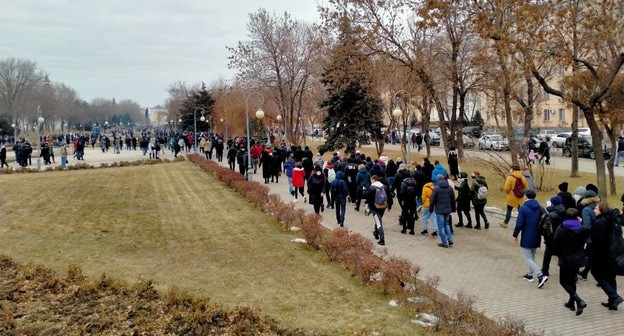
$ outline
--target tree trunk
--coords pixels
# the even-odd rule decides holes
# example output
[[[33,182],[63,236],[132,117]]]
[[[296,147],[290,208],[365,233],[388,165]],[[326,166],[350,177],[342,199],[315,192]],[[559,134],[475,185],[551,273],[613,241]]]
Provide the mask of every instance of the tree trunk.
[[[511,80],[508,66],[507,61],[504,56],[500,46],[498,42],[495,43],[496,50],[504,81],[503,86],[503,93],[504,111],[506,119],[505,121],[508,135],[511,139],[514,144],[516,139],[513,139],[513,119],[511,111]],[[516,144],[515,145],[510,146],[510,153],[512,164],[513,165],[519,166],[519,152]]]
[[[592,134],[593,144],[593,149],[595,156],[595,160],[597,181],[596,181],[599,192],[600,197],[606,200],[607,190],[606,185],[607,187],[605,176],[606,176],[605,167],[605,159],[603,155],[601,155],[603,151],[603,137],[602,130],[598,124],[594,117],[593,110],[583,110],[583,112],[587,121]]]

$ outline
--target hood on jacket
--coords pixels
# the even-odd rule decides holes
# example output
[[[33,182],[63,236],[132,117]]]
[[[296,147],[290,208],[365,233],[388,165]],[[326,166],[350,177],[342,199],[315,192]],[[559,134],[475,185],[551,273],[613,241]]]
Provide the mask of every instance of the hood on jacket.
[[[344,176],[344,172],[340,171],[339,170],[336,174],[336,179],[343,179],[344,181],[345,174]]]
[[[517,178],[521,178],[523,176],[522,172],[518,171],[514,171],[510,174],[513,176]]]
[[[380,188],[384,186],[383,183],[379,182],[381,181],[377,181],[371,184],[371,185],[377,188]]]
[[[448,182],[441,173],[436,176],[437,184],[438,186],[442,188],[447,188],[449,187],[449,183]]]
[[[475,181],[480,184],[485,184],[486,182],[486,181],[485,177],[484,177],[480,175],[475,178]]]
[[[433,188],[434,186],[433,182],[429,181],[430,182],[425,183],[423,187]]]
[[[528,179],[532,179],[532,178],[531,174],[529,170],[524,170],[523,172],[522,170],[522,174],[521,172],[522,176],[523,176]]]
[[[538,201],[534,199],[527,199],[523,204],[523,206],[527,206],[530,209],[534,211],[540,209],[540,205]]]
[[[594,196],[596,197],[583,198],[581,201],[581,203],[583,206],[588,205],[593,203],[597,203],[600,202],[600,197],[598,196]]]
[[[582,225],[578,219],[574,218],[570,219],[567,219],[563,221],[561,225],[566,228],[572,230],[570,231],[579,232],[582,230]]]
[[[564,214],[565,214],[566,209],[564,205],[562,204],[556,204],[558,205],[554,205],[547,207],[547,211],[550,213],[556,213],[557,215]]]

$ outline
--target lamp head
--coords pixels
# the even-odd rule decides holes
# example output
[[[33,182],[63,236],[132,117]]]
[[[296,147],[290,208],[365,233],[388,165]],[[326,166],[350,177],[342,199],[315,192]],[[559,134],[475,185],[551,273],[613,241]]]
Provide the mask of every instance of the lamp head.
[[[201,122],[206,121],[206,118],[202,115],[200,119],[200,121],[203,121]]]
[[[181,117],[180,119],[179,117],[178,122],[181,123],[182,121]]]
[[[398,118],[402,116],[403,114],[402,110],[397,106],[392,112],[392,115],[396,118]]]
[[[40,116],[41,117],[38,117],[37,121],[39,124],[43,124],[45,120],[44,117]]]
[[[261,119],[263,119],[265,115],[264,111],[260,108],[256,111],[256,118]]]
[[[282,121],[282,116],[278,114],[276,118],[277,121]]]

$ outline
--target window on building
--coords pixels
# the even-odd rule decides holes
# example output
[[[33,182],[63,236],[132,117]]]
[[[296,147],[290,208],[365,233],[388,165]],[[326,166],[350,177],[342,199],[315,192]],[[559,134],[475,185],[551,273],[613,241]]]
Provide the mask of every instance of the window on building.
[[[565,121],[565,110],[564,108],[560,108],[559,111],[559,121]]]
[[[544,117],[544,121],[550,121],[551,119],[551,114],[553,112],[549,109],[544,109],[543,112]]]

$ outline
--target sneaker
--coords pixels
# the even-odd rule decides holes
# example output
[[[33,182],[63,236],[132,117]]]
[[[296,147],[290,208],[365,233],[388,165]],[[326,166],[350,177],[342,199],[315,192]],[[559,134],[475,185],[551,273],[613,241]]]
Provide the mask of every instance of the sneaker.
[[[373,234],[375,239],[378,240],[379,240],[379,236],[378,232],[374,231]]]
[[[467,228],[473,228],[472,224],[468,224],[463,227]]]
[[[430,235],[433,237],[437,237],[438,236],[437,231],[435,231]]]
[[[538,288],[542,288],[547,281],[549,277],[545,275],[539,275],[538,278]]]
[[[378,245],[383,245],[381,246],[385,245],[385,243],[384,239],[382,239],[378,241]]]
[[[533,282],[534,280],[533,276],[528,274],[526,274],[521,277],[529,282]]]
[[[504,228],[508,228],[508,224],[504,222],[500,222],[499,225],[500,227]]]
[[[409,234],[411,235],[415,235],[415,232],[414,231],[410,231]]]
[[[439,243],[438,246],[444,248],[448,248],[449,246],[445,244]]]
[[[422,230],[420,234],[424,236],[426,236],[428,233],[428,231],[426,230]]]
[[[453,241],[449,241],[448,244],[449,246],[453,246],[454,245]]]
[[[294,198],[296,199],[293,199],[293,203],[298,203],[298,199]]]

